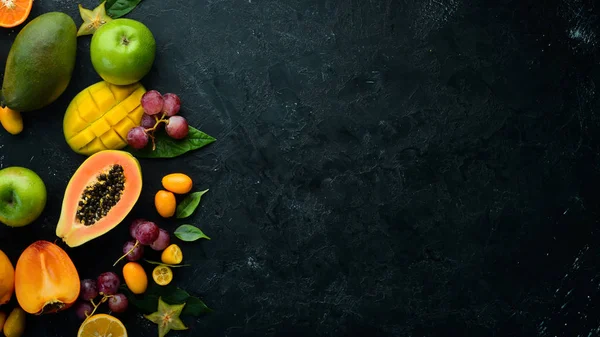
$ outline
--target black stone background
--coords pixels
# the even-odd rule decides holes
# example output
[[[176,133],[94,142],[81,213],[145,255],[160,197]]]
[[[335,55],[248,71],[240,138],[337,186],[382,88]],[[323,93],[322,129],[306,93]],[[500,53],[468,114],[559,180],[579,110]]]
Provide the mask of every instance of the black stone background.
[[[175,160],[142,160],[144,179],[143,195],[127,221],[139,216],[149,217],[171,231],[181,222],[161,220],[151,206],[163,174],[178,171],[192,175],[198,189],[210,188],[192,221],[214,239],[181,245],[190,268],[176,270],[176,284],[202,298],[216,312],[186,323],[191,329],[171,336],[597,336],[600,330],[598,260],[599,111],[600,43],[599,8],[592,1],[346,0],[191,0],[169,1],[146,0],[129,17],[146,23],[155,34],[158,45],[156,64],[143,82],[146,87],[181,95],[182,113],[196,127],[218,138],[216,144]],[[73,95],[99,80],[89,61],[89,38],[79,38],[77,69],[66,93],[50,107],[25,116],[26,130],[16,137],[0,131],[0,166],[20,165],[36,170],[48,185],[49,200],[42,218],[24,229],[0,228],[0,246],[15,263],[21,251],[36,239],[52,240],[65,186],[83,158],[71,152],[62,137],[62,115]],[[111,269],[128,234],[125,223],[104,236],[69,252],[84,278]],[[27,336],[75,336],[78,325],[71,312],[28,318]],[[67,12],[80,24],[76,2],[61,0],[36,0],[31,18],[53,9]],[[131,336],[154,336],[157,328],[133,311],[122,317]],[[0,59],[4,61],[17,30],[0,30]],[[98,2],[87,0],[81,3],[89,9]]]

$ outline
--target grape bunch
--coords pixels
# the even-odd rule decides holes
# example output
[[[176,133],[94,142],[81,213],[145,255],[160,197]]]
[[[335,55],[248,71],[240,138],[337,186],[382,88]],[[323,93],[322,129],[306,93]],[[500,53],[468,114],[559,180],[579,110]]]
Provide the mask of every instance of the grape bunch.
[[[114,313],[122,313],[126,311],[129,303],[127,297],[122,293],[118,292],[121,282],[119,276],[113,272],[104,272],[98,276],[96,280],[92,279],[83,279],[80,283],[80,289],[79,300],[74,306],[76,315],[79,319],[84,320],[89,316],[93,315],[97,309],[102,303],[107,302],[110,310]],[[101,298],[97,300],[100,296]]]
[[[123,256],[114,264],[116,265],[121,259],[125,258],[129,261],[138,261],[144,256],[144,247],[146,246],[156,251],[162,251],[170,245],[170,235],[166,230],[159,227],[153,222],[140,218],[132,221],[129,230],[132,239],[127,241],[123,246]]]
[[[155,140],[154,133],[161,128],[162,124],[165,124],[165,130],[168,136],[174,139],[183,139],[188,135],[189,127],[187,120],[178,114],[180,110],[180,98],[175,93],[167,93],[163,95],[159,92],[155,90],[149,90],[141,98],[141,103],[144,113],[140,125],[131,129],[128,133],[126,138],[129,145],[135,149],[142,149],[146,147],[151,138],[154,150],[155,146]]]

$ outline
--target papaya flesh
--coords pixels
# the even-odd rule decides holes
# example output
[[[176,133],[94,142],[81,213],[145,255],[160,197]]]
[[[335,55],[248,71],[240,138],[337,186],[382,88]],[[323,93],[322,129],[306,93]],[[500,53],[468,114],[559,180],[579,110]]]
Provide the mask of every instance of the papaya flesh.
[[[7,56],[2,87],[1,105],[20,112],[26,112],[40,109],[52,103],[63,94],[71,80],[76,61],[77,41],[77,28],[72,18],[67,14],[60,12],[48,12],[33,19],[18,33]]]
[[[124,148],[127,144],[126,138],[129,131],[134,127],[139,126],[144,112],[141,103],[141,97],[147,90],[138,82],[130,85],[118,86],[102,81],[89,86],[74,97],[67,109],[63,119],[63,131],[65,139],[71,149],[80,154],[89,155],[105,150],[118,150]]]
[[[69,247],[77,247],[110,231],[123,221],[139,199],[142,187],[142,174],[141,167],[137,159],[128,152],[117,150],[103,150],[90,156],[83,162],[70,179],[65,192],[59,220],[56,229],[56,235],[61,238]]]

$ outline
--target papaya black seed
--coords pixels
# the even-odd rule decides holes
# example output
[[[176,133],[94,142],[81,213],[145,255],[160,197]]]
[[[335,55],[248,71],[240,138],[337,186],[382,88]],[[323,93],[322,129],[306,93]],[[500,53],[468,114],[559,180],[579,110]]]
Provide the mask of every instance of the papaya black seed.
[[[125,180],[123,167],[117,164],[112,166],[107,173],[102,173],[97,176],[95,182],[87,186],[81,196],[76,214],[76,219],[87,226],[94,224],[108,214],[111,208],[115,206],[120,200],[123,193]]]

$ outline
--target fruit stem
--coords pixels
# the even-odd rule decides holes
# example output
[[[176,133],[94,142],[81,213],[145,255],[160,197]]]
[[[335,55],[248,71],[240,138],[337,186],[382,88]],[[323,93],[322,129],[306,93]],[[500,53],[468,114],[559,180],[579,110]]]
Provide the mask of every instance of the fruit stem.
[[[101,300],[96,304],[93,299],[90,299],[90,301],[94,308],[92,312],[88,314],[86,312],[86,320],[90,317],[94,315],[98,307],[112,296],[113,295],[107,295],[103,294],[103,296]]]
[[[156,121],[154,126],[144,130],[148,133],[151,133],[155,131],[160,124],[161,123],[168,123],[168,121],[165,117],[167,116],[164,114],[163,113],[160,119],[155,115],[152,117],[154,117]]]
[[[168,119],[164,117],[167,117],[165,113],[163,113],[160,118],[156,115],[153,116],[155,120],[156,121],[154,126],[150,128],[145,129],[145,131],[152,141],[152,148],[153,152],[156,148],[156,145],[155,138],[153,134],[156,130],[158,126],[162,123],[168,124]]]
[[[128,255],[133,252],[134,249],[138,247],[139,243],[139,242],[137,239],[133,247],[125,254],[118,259],[113,265],[113,267],[117,265],[118,263],[119,262]]]

